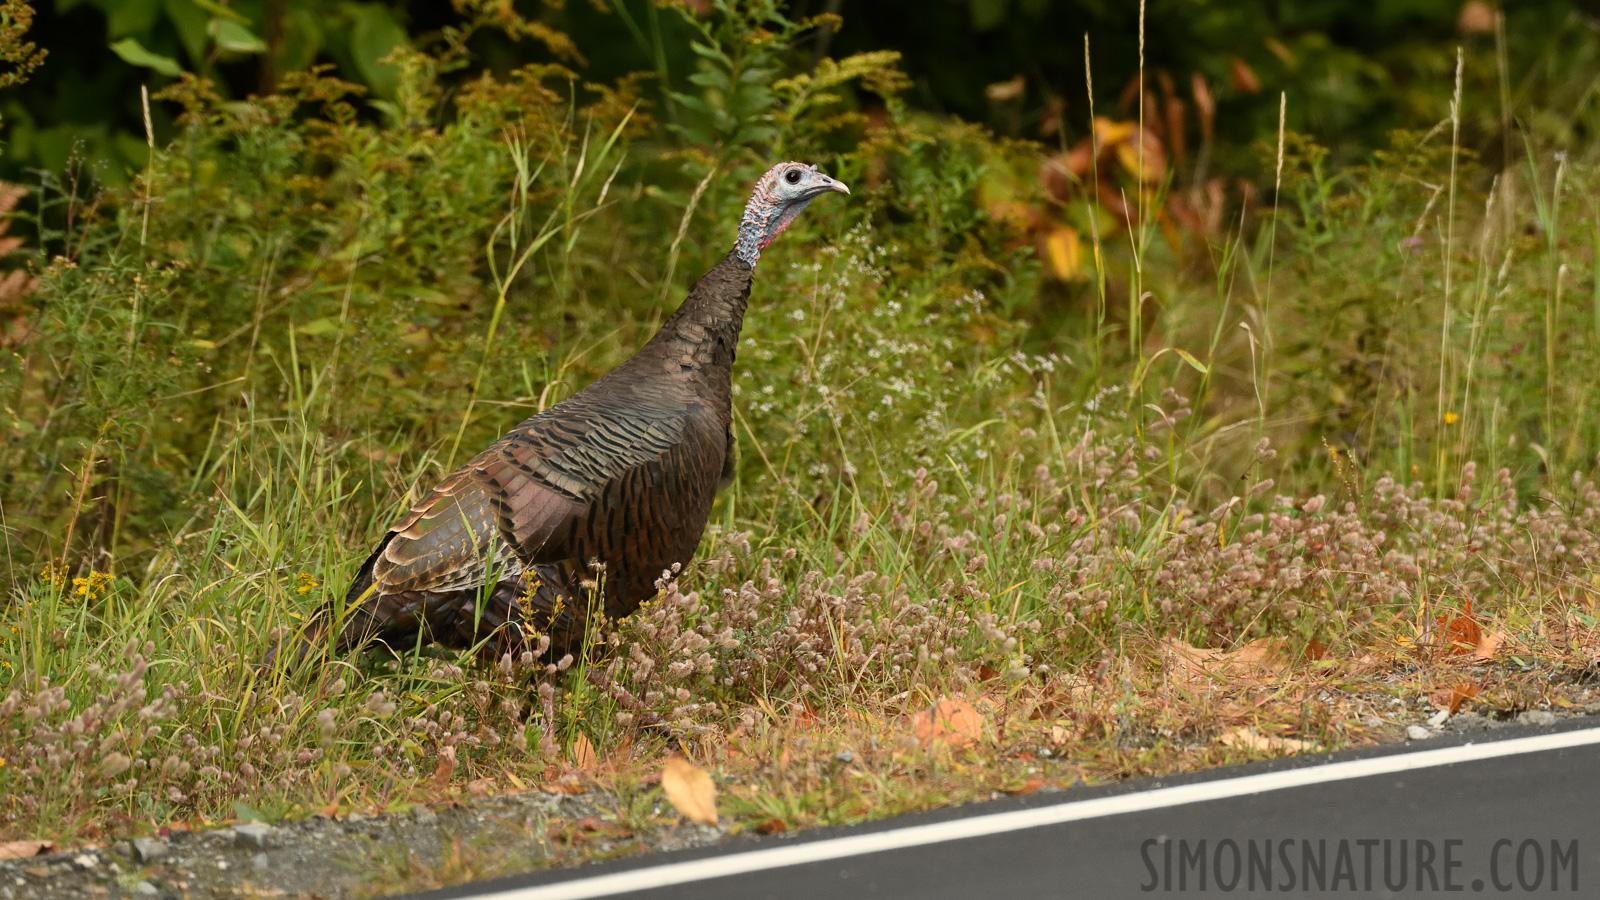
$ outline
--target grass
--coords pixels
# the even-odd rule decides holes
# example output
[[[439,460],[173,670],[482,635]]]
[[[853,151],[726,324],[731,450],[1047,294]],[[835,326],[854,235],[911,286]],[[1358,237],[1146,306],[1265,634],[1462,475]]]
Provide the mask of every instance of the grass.
[[[573,783],[617,788],[622,826],[649,815],[652,776],[665,753],[687,752],[724,780],[722,812],[741,828],[792,830],[1083,780],[1113,779],[1383,739],[1438,705],[1500,712],[1586,703],[1597,650],[1596,325],[1595,234],[1588,158],[1530,148],[1518,172],[1483,173],[1444,128],[1400,135],[1367,165],[1336,171],[1307,139],[1285,134],[1276,216],[1240,196],[1220,232],[1125,227],[1084,191],[1067,212],[1092,216],[1096,243],[1081,280],[1047,278],[1005,202],[1058,214],[1034,177],[1042,151],[908,111],[883,53],[682,106],[675,139],[624,86],[589,90],[551,66],[456,86],[441,59],[407,56],[399,106],[374,112],[337,81],[305,77],[281,97],[224,105],[191,81],[157,101],[184,105],[189,129],[128,193],[97,190],[83,173],[43,179],[10,232],[34,231],[39,284],[6,334],[2,501],[7,592],[0,619],[0,828],[7,836],[102,840],[172,823],[403,807],[419,800]],[[627,357],[731,239],[746,189],[767,162],[749,142],[817,162],[853,186],[851,201],[814,209],[763,258],[740,350],[734,402],[740,466],[695,560],[635,616],[605,625],[589,658],[477,660],[440,651],[336,659],[317,673],[265,672],[255,665],[272,643],[339,590],[397,512],[478,446]],[[789,71],[780,39],[757,40],[761,9],[705,22],[706,72]],[[918,732],[916,716],[947,696],[970,706],[978,726]],[[1164,210],[1189,187],[1127,180],[1147,209]]]

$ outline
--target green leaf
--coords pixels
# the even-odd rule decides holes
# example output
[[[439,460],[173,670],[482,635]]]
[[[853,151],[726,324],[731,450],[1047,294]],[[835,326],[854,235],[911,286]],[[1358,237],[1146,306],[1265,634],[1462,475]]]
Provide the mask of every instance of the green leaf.
[[[691,51],[704,58],[728,67],[729,63],[727,55],[720,50],[708,45],[696,42],[690,44]]]
[[[154,53],[145,48],[136,38],[127,37],[110,45],[110,49],[126,62],[135,66],[149,68],[163,75],[176,78],[183,71],[178,63],[171,58]]]
[[[208,54],[210,43],[207,25],[211,19],[205,12],[188,0],[164,0],[165,19],[177,33],[192,68],[200,66]]]
[[[392,97],[398,86],[399,70],[394,66],[380,62],[395,49],[408,43],[407,33],[395,20],[389,11],[375,4],[361,7],[349,38],[349,47],[357,69],[368,86],[381,97]]]
[[[235,53],[253,54],[264,52],[267,48],[267,44],[244,25],[232,19],[216,18],[210,22],[208,29],[216,43],[222,50]]]
[[[313,337],[331,334],[339,330],[340,326],[338,320],[327,317],[323,317],[311,321],[295,329],[297,333]]]
[[[189,2],[214,16],[240,23],[247,22],[246,18],[238,12],[214,0],[189,0]]]
[[[1178,356],[1196,371],[1203,375],[1209,374],[1209,369],[1190,353],[1184,350],[1176,348],[1172,348],[1174,353]]]
[[[728,89],[728,80],[725,73],[717,71],[701,71],[687,76],[690,82],[700,86],[724,90]]]
[[[106,8],[108,37],[119,38],[125,36],[148,35],[155,26],[161,9],[161,0],[119,0]]]

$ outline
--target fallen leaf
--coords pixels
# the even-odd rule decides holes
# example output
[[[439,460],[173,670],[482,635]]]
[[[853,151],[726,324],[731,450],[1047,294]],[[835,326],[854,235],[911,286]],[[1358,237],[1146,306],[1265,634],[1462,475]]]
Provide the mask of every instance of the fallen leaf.
[[[982,720],[976,709],[968,701],[952,698],[941,698],[931,709],[917,712],[912,720],[913,730],[919,743],[925,747],[935,740],[943,741],[954,747],[964,747],[976,743],[981,736]]]
[[[1447,711],[1453,716],[1466,701],[1477,697],[1480,691],[1479,685],[1471,683],[1464,683],[1453,686],[1447,704]]]
[[[1038,778],[1027,779],[1020,787],[1008,792],[1012,795],[1029,796],[1037,793],[1046,783],[1044,779]]]
[[[680,814],[694,822],[712,826],[717,825],[716,786],[708,773],[681,757],[674,757],[666,761],[661,778],[662,788],[668,800]]]
[[[1251,728],[1241,727],[1229,730],[1220,736],[1220,742],[1229,747],[1276,753],[1297,753],[1313,749],[1315,745],[1310,742],[1289,738],[1265,735]]]
[[[454,746],[447,746],[440,751],[438,764],[432,777],[435,788],[442,790],[448,786],[456,766],[456,755]]]
[[[775,818],[769,818],[756,826],[756,830],[762,834],[767,835],[783,833],[788,830],[786,825],[781,819]]]
[[[559,794],[574,795],[584,793],[586,789],[582,783],[573,775],[556,778],[550,778],[547,771],[547,780],[540,783],[539,788],[541,792],[554,795]]]
[[[1436,621],[1441,627],[1446,650],[1449,655],[1461,655],[1473,653],[1483,640],[1483,630],[1473,614],[1471,600],[1466,600],[1460,614],[1452,617],[1447,613],[1436,616]]]
[[[569,751],[569,758],[573,767],[577,769],[585,769],[593,766],[598,758],[596,752],[588,737],[580,731],[573,741]]]
[[[1072,734],[1064,727],[1060,725],[1054,725],[1051,727],[1050,738],[1052,743],[1056,745],[1065,744]]]
[[[40,840],[0,841],[0,860],[8,860],[28,858],[55,851],[56,846],[53,842]]]
[[[1263,638],[1240,645],[1232,650],[1193,647],[1181,640],[1169,638],[1160,645],[1161,652],[1174,663],[1178,674],[1191,683],[1202,679],[1259,680],[1281,674],[1287,666],[1288,656],[1276,642]]]
[[[1506,639],[1506,635],[1503,631],[1497,630],[1490,632],[1484,633],[1478,642],[1473,654],[1475,661],[1489,661],[1493,659],[1496,653]]]

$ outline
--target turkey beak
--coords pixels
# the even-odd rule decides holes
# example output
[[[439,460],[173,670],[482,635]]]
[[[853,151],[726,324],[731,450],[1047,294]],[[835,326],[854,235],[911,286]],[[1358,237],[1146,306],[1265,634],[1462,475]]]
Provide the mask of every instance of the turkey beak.
[[[851,193],[849,188],[845,184],[830,177],[819,173],[818,176],[821,182],[817,189],[818,193],[825,192],[835,192],[842,193],[847,195]]]

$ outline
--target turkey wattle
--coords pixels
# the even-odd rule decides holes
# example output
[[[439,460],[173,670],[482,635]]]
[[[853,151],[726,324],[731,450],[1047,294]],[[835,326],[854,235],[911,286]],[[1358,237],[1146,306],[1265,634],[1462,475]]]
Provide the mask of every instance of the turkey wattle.
[[[307,649],[322,642],[330,628],[339,628],[333,649],[341,653],[378,639],[398,648],[420,641],[467,647],[488,638],[485,650],[493,654],[522,649],[527,635],[548,634],[558,655],[579,644],[587,627],[592,598],[608,617],[625,617],[653,595],[663,571],[691,560],[731,457],[731,371],[755,267],[763,249],[817,196],[849,189],[806,163],[778,163],[759,180],[744,211],[735,248],[694,284],[683,304],[633,357],[566,400],[527,419],[443,481],[389,530],[355,578],[343,600],[324,607],[304,635]]]

